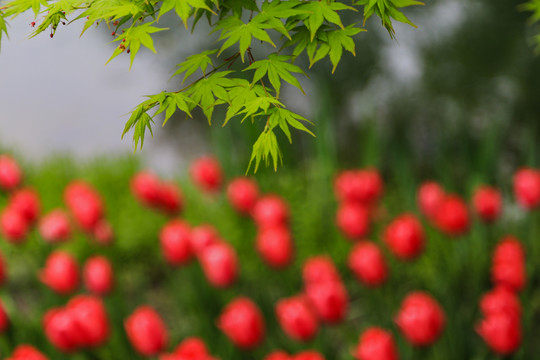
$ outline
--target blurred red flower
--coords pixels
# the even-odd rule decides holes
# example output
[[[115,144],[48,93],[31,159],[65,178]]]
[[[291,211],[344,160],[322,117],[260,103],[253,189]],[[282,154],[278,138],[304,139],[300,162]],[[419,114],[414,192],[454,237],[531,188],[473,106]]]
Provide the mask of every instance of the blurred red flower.
[[[413,214],[407,213],[399,216],[390,223],[386,228],[384,235],[384,240],[390,251],[397,257],[404,260],[410,260],[419,256],[424,249],[425,237],[422,225],[418,219]]]
[[[540,171],[530,168],[520,168],[515,174],[513,180],[513,186],[515,195],[518,202],[524,209],[531,209],[537,207],[540,203]]]
[[[71,234],[71,228],[69,219],[67,214],[61,209],[55,209],[43,216],[40,220],[38,227],[39,232],[45,241],[52,243],[57,243],[61,242],[66,241],[70,238]]]
[[[168,222],[162,229],[159,236],[162,253],[167,262],[172,265],[181,265],[191,260],[193,255],[191,247],[190,234],[191,230],[188,224],[180,220],[175,219]]]
[[[439,230],[448,235],[452,236],[456,236],[464,234],[468,230],[470,221],[466,203],[461,198],[453,194],[451,194],[446,196],[437,208],[435,215],[435,224]]]
[[[308,341],[314,337],[318,330],[318,322],[316,313],[308,299],[303,295],[299,295],[279,300],[276,305],[276,312],[277,318],[284,332],[290,337],[295,340],[304,341]]]
[[[260,229],[256,239],[256,247],[258,252],[266,263],[270,266],[277,268],[282,268],[290,264],[293,257],[293,251],[294,253],[292,237],[288,228],[281,226],[277,226]]]
[[[368,241],[362,241],[354,246],[349,255],[348,260],[348,266],[353,272],[359,281],[368,286],[376,286],[380,285],[386,281],[388,274],[388,268],[382,252],[377,245]]]
[[[230,203],[234,209],[240,213],[245,214],[249,214],[252,210],[256,203],[259,195],[259,191],[257,183],[253,180],[249,178],[244,177],[240,177],[231,181],[228,186],[227,191],[227,196]]]
[[[229,303],[222,312],[218,321],[218,326],[229,339],[238,347],[246,349],[252,349],[259,345],[262,341],[265,335],[265,325],[263,317],[259,309],[255,303],[249,299],[244,297],[238,297]]]
[[[238,275],[238,262],[235,250],[229,245],[223,242],[219,242],[211,245],[204,248],[199,255],[199,262],[208,281],[213,285],[217,287],[227,287],[231,285],[235,282]]]
[[[354,355],[356,359],[361,360],[398,360],[399,358],[397,348],[393,336],[389,331],[376,327],[370,327],[362,333]]]
[[[351,239],[359,239],[367,235],[369,230],[370,224],[369,212],[365,206],[357,203],[342,203],[338,209],[336,215],[336,223],[338,227],[343,233],[347,237]]]
[[[22,173],[20,168],[16,161],[12,157],[5,155],[0,155],[0,187],[5,190],[11,190],[17,187],[21,183],[22,179]]]
[[[106,257],[100,256],[94,256],[86,260],[83,270],[83,278],[86,288],[93,293],[100,295],[104,295],[109,293],[113,286],[113,271],[112,266]]]
[[[150,306],[143,305],[137,308],[124,322],[125,331],[132,345],[139,354],[146,356],[153,356],[158,354],[164,350],[168,342],[168,331],[165,324],[159,314]]]
[[[473,196],[472,202],[476,213],[483,221],[488,222],[496,221],[499,217],[502,209],[502,197],[500,191],[495,188],[487,186],[482,186],[477,188]]]
[[[266,195],[259,198],[254,206],[252,215],[255,222],[259,228],[282,226],[287,225],[289,218],[289,209],[287,203],[280,197],[276,195]]]
[[[492,260],[492,266],[491,270],[492,280],[495,284],[507,287],[514,291],[521,291],[525,285],[526,278],[525,259],[525,253],[522,245],[516,237],[507,236],[498,243],[495,248]]]
[[[62,294],[67,294],[74,291],[79,286],[79,272],[77,263],[73,256],[63,251],[55,251],[49,255],[46,261],[45,266],[40,272],[39,276],[41,281],[55,292]]]
[[[209,156],[205,156],[197,159],[190,165],[190,174],[193,181],[198,187],[204,191],[212,193],[217,191],[221,188],[223,175],[221,167],[216,158]]]

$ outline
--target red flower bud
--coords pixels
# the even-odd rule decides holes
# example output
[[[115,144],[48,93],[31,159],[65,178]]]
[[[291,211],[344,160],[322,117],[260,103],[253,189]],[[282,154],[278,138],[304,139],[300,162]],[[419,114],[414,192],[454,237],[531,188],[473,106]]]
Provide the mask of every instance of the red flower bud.
[[[364,170],[353,170],[345,171],[339,174],[334,183],[334,190],[337,198],[342,202],[352,202],[366,204],[370,204],[376,202],[382,194],[383,188],[383,183],[378,171],[371,169],[366,169]]]
[[[72,352],[81,344],[80,334],[76,326],[74,319],[68,310],[63,308],[53,308],[45,313],[43,320],[43,325],[45,334],[48,339],[55,347],[64,352]]]
[[[259,309],[250,299],[243,297],[238,297],[227,305],[220,316],[218,322],[218,326],[235,345],[241,348],[250,349],[255,347],[260,344],[264,337],[265,333],[265,325],[263,317]]]
[[[278,227],[265,228],[259,231],[256,241],[257,250],[267,264],[276,268],[282,268],[290,264],[293,254],[293,245],[290,233],[288,229],[282,226],[276,226]]]
[[[182,194],[179,188],[176,184],[171,182],[161,184],[159,199],[160,208],[166,213],[171,214],[176,214],[182,211],[183,205],[183,199]]]
[[[390,332],[380,328],[372,327],[364,331],[360,338],[356,351],[354,355],[358,360],[398,360],[399,358],[398,352],[392,335]]]
[[[245,177],[237,178],[230,182],[227,189],[227,196],[230,203],[234,209],[240,213],[245,214],[250,213],[254,206],[257,200],[259,194],[259,190],[257,184],[254,180]]]
[[[101,245],[110,245],[114,238],[114,232],[112,227],[110,223],[105,219],[100,219],[96,224],[93,229],[93,236],[97,243]]]
[[[395,320],[396,323],[408,341],[417,346],[426,346],[431,344],[437,340],[443,331],[445,324],[445,315],[442,309],[435,299],[426,293],[420,292],[413,292],[406,297],[403,302]]]
[[[193,181],[198,187],[207,192],[217,192],[221,187],[223,177],[221,167],[216,158],[208,156],[204,157],[201,157],[192,163],[190,167],[190,174]]]
[[[442,202],[443,202],[445,197],[445,193],[442,187],[436,182],[429,181],[422,184],[418,190],[417,195],[417,202],[421,212],[429,219],[434,220],[437,209]]]
[[[18,345],[14,350],[10,358],[5,360],[48,360],[48,358],[32,346],[23,344],[24,345]]]
[[[478,324],[476,328],[477,332],[492,350],[502,355],[507,355],[517,350],[521,343],[522,337],[522,333],[520,321],[517,316],[504,312],[496,312],[489,315]]]
[[[435,225],[443,232],[448,235],[455,236],[461,235],[467,231],[469,227],[469,216],[466,204],[462,199],[455,195],[447,195],[445,198],[437,208],[435,216]]]
[[[420,255],[424,248],[425,237],[422,225],[413,214],[406,213],[397,217],[394,221],[387,226],[384,235],[384,240],[390,251],[397,257],[404,260],[410,260],[415,258]]]
[[[284,332],[290,337],[295,340],[304,341],[308,341],[314,337],[318,330],[318,323],[316,314],[306,297],[302,295],[296,296],[280,300],[276,306],[276,314],[279,322]]]
[[[7,155],[0,155],[0,187],[5,190],[11,190],[18,186],[22,179],[22,174],[20,169],[18,165],[14,159]]]
[[[185,357],[188,359],[197,359],[206,360],[208,356],[208,351],[204,342],[199,338],[195,337],[191,337],[183,340],[177,347],[174,352],[177,355]]]
[[[473,196],[473,206],[477,214],[483,221],[487,222],[491,222],[497,220],[500,215],[502,207],[502,198],[500,192],[496,189],[491,187],[485,186],[480,186],[475,192]]]
[[[260,198],[255,204],[252,215],[258,227],[262,228],[267,227],[271,227],[285,225],[288,223],[289,217],[289,209],[287,203],[280,197],[276,195],[267,195]]]
[[[44,269],[41,271],[39,276],[41,281],[50,288],[56,292],[62,294],[67,294],[73,291],[78,287],[79,279],[79,272],[77,264],[74,258],[68,253],[61,251],[55,251],[47,258]]]
[[[216,243],[221,242],[219,235],[216,229],[212,225],[204,224],[196,227],[192,229],[190,239],[191,248],[196,255],[198,255],[207,247]]]
[[[82,229],[91,232],[103,215],[103,206],[101,198],[95,189],[88,184],[82,181],[74,181],[67,186],[64,192],[64,200],[67,206],[73,215],[75,220]]]
[[[163,255],[168,262],[172,265],[181,265],[189,261],[192,257],[192,252],[190,242],[190,229],[187,224],[180,220],[172,220],[163,227],[160,233],[160,241]]]
[[[523,208],[528,209],[536,208],[540,203],[540,171],[530,168],[522,168],[515,173],[513,180],[513,186],[515,195],[518,202]]]
[[[388,269],[383,254],[377,245],[371,242],[361,242],[356,244],[349,255],[348,261],[348,265],[359,281],[368,286],[378,286],[385,282],[388,275]]]
[[[144,205],[152,207],[156,206],[160,203],[161,197],[161,182],[159,178],[154,174],[148,171],[141,171],[136,174],[132,177],[130,184],[131,191],[137,201]]]
[[[336,323],[340,322],[345,318],[348,308],[348,295],[345,286],[339,281],[329,281],[325,282],[315,283],[309,284],[306,288],[306,294],[312,305],[318,317],[322,320],[329,323]]]
[[[167,345],[168,339],[168,332],[165,324],[158,313],[152,308],[148,306],[140,306],[125,320],[124,325],[128,338],[137,352],[145,356],[152,356],[162,352]]]
[[[526,279],[525,262],[525,254],[522,245],[515,237],[507,236],[498,243],[495,249],[493,256],[491,273],[493,282],[498,285],[504,286],[514,291],[520,291],[524,287]]]
[[[34,189],[29,188],[25,188],[15,192],[10,198],[9,202],[9,206],[14,210],[18,211],[26,220],[30,224],[35,222],[39,214],[40,210],[40,202],[39,197],[37,193]]]
[[[232,247],[226,243],[220,242],[204,248],[200,254],[199,259],[201,266],[208,281],[213,285],[217,287],[227,287],[233,284],[237,278],[238,270],[238,263],[236,253]]]
[[[499,286],[489,292],[485,293],[481,299],[480,304],[481,311],[486,317],[494,313],[503,312],[519,317],[521,316],[521,305],[518,298],[515,293],[507,289],[506,287]]]
[[[87,260],[84,266],[83,273],[83,277],[86,288],[90,291],[98,295],[103,295],[107,294],[111,291],[113,284],[113,270],[109,261],[104,256],[94,256]]]
[[[66,241],[71,237],[71,231],[69,219],[67,215],[63,210],[59,209],[55,209],[50,212],[41,218],[38,228],[40,234],[46,242],[55,243]]]
[[[19,212],[15,210],[10,207],[6,207],[0,215],[0,232],[5,239],[8,241],[15,244],[20,243],[24,241],[28,232],[29,225],[27,221],[23,215]]]
[[[312,284],[330,281],[341,281],[337,270],[333,262],[330,257],[326,256],[315,256],[306,260],[303,267],[303,280],[305,285],[308,286]]]
[[[101,345],[108,339],[109,333],[109,323],[105,308],[101,300],[92,296],[79,295],[70,300],[66,307],[68,313],[75,325],[75,331],[78,332],[77,339],[77,346],[84,347],[96,347]]]
[[[293,358],[293,360],[325,360],[324,356],[322,356],[319,352],[311,350],[307,350],[296,354]]]
[[[369,214],[367,208],[362,205],[354,203],[344,203],[339,208],[336,215],[336,222],[338,227],[344,234],[346,236],[351,239],[360,239],[368,234],[370,223]]]
[[[277,350],[270,353],[265,356],[264,360],[291,360],[293,359],[289,354],[285,352],[280,350]]]

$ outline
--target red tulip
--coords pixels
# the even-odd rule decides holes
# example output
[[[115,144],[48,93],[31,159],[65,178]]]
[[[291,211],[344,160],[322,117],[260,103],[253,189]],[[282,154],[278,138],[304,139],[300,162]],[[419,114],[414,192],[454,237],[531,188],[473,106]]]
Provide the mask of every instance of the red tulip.
[[[135,350],[142,355],[149,356],[155,356],[166,348],[168,340],[168,331],[165,324],[158,313],[152,308],[148,306],[140,306],[125,320],[124,325],[127,336]]]
[[[238,297],[227,305],[220,316],[218,322],[218,326],[233,343],[240,348],[251,349],[259,345],[265,336],[265,325],[263,317],[259,309],[250,299],[243,297]]]
[[[326,282],[314,283],[307,286],[306,291],[307,298],[309,299],[318,317],[322,320],[329,323],[339,323],[345,318],[348,308],[348,295],[345,286],[339,281],[328,281]]]
[[[193,162],[190,168],[190,174],[193,181],[198,187],[207,192],[216,192],[221,188],[222,182],[222,176],[223,178],[221,167],[218,161],[214,157],[206,156],[200,158]]]
[[[22,173],[18,165],[14,159],[7,155],[0,155],[0,187],[5,190],[11,190],[17,187],[20,183],[22,179]]]
[[[34,189],[29,188],[25,188],[15,192],[10,198],[9,202],[9,206],[14,210],[19,212],[26,220],[30,224],[35,222],[39,214],[40,210],[40,202],[39,197],[37,193]]]
[[[220,237],[216,229],[212,225],[204,224],[193,228],[191,232],[190,241],[191,247],[194,253],[198,255],[207,247],[216,243],[221,242]]]
[[[67,206],[73,215],[75,220],[82,229],[91,232],[103,215],[103,204],[100,196],[92,186],[82,181],[74,181],[67,186],[64,192],[64,200]]]
[[[108,294],[111,290],[113,285],[113,270],[109,261],[104,256],[95,256],[88,259],[84,265],[83,274],[84,283],[87,289],[95,294],[102,295]]]
[[[55,243],[66,241],[70,238],[71,234],[71,230],[70,223],[69,219],[67,215],[63,210],[59,209],[55,209],[50,212],[41,218],[38,228],[40,234],[46,242]]]
[[[172,265],[182,265],[189,261],[192,257],[192,252],[190,242],[190,228],[186,223],[180,220],[172,220],[163,227],[160,233],[160,241],[163,255],[168,262]]]
[[[384,235],[384,240],[390,251],[397,257],[404,260],[410,260],[415,258],[420,255],[424,248],[425,237],[422,225],[413,214],[406,213],[397,217],[394,221],[387,226]]]
[[[237,278],[238,270],[238,263],[236,253],[232,247],[226,243],[220,242],[207,247],[200,253],[199,258],[200,263],[206,277],[211,284],[217,287],[227,287],[233,284]]]
[[[293,358],[293,360],[325,360],[325,359],[323,355],[316,351],[311,350],[307,350],[296,354]]]
[[[396,323],[408,341],[417,346],[426,346],[431,344],[437,340],[443,331],[445,324],[445,315],[442,309],[435,299],[426,293],[420,292],[413,292],[406,297],[403,302],[395,320]]]
[[[504,312],[496,312],[489,315],[478,324],[476,328],[477,332],[492,350],[502,355],[507,355],[517,350],[521,343],[522,337],[522,333],[520,321],[517,316]]]
[[[230,182],[227,189],[227,196],[229,201],[235,210],[242,214],[246,214],[250,213],[254,206],[256,202],[259,195],[259,190],[257,184],[254,180],[245,177],[237,178]]]
[[[436,182],[429,181],[422,184],[418,190],[417,195],[417,202],[420,209],[423,214],[429,219],[434,219],[438,206],[443,202],[446,195],[442,187]]]
[[[502,197],[499,191],[492,187],[486,186],[480,186],[475,192],[473,196],[473,206],[475,211],[482,220],[486,222],[491,222],[496,220],[500,215],[502,207]]]
[[[112,227],[110,223],[105,219],[100,219],[96,224],[93,229],[93,236],[97,243],[101,245],[110,245],[114,238],[114,232]]]
[[[344,234],[346,236],[351,239],[360,239],[368,234],[370,223],[369,214],[367,208],[362,205],[354,203],[344,203],[339,208],[336,215],[336,222],[338,227]]]
[[[68,313],[74,323],[74,327],[79,334],[77,337],[79,339],[77,345],[81,347],[96,347],[101,345],[108,339],[109,333],[109,323],[105,308],[101,300],[92,296],[79,295],[70,300],[66,307]]]
[[[496,284],[507,287],[515,292],[523,289],[526,280],[525,259],[525,255],[523,247],[517,239],[511,236],[507,236],[498,243],[495,249],[493,256],[491,273],[493,282]]]
[[[314,337],[318,330],[318,323],[316,314],[314,310],[306,297],[302,295],[296,296],[280,300],[276,305],[276,314],[279,322],[284,332],[290,337],[295,340],[304,341],[308,341]]]
[[[0,215],[0,232],[6,240],[12,243],[17,244],[23,242],[25,239],[29,229],[29,225],[27,221],[23,215],[19,212],[15,210],[10,207],[6,207]]]
[[[530,168],[523,168],[518,170],[514,176],[513,181],[514,192],[518,202],[523,208],[528,209],[536,208],[540,203],[540,171]]]
[[[289,220],[289,209],[287,203],[280,197],[276,195],[267,195],[258,199],[253,209],[253,217],[255,222],[259,228],[272,227],[286,225]]]
[[[64,352],[71,352],[77,349],[81,342],[80,334],[78,330],[72,315],[67,309],[61,308],[53,308],[45,313],[43,320],[43,325],[45,334],[48,339],[55,347]]]
[[[144,205],[152,207],[158,206],[160,204],[162,195],[161,190],[161,181],[156,175],[151,172],[147,171],[141,171],[136,174],[132,177],[130,184],[131,191],[134,196],[138,201]]]
[[[293,254],[293,245],[290,232],[288,229],[282,226],[276,226],[278,227],[265,228],[259,231],[256,241],[257,250],[267,264],[276,268],[282,268],[290,264]]]
[[[388,275],[388,268],[382,252],[378,247],[378,246],[371,242],[361,242],[356,244],[349,255],[348,261],[348,265],[359,281],[368,286],[378,286],[385,282]]]
[[[366,204],[374,203],[379,199],[382,194],[383,188],[383,182],[378,172],[373,169],[365,169],[363,170],[355,170],[345,171],[339,174],[334,183],[334,190],[338,199],[343,202],[352,202]]]
[[[179,188],[176,184],[171,182],[161,184],[159,196],[159,203],[160,207],[165,213],[172,214],[176,214],[182,211],[183,205],[183,199],[182,194]]]
[[[469,227],[469,216],[466,204],[462,199],[455,195],[447,195],[445,198],[437,208],[435,216],[435,224],[440,230],[448,235],[455,236],[465,233]]]
[[[518,298],[515,293],[509,290],[505,287],[499,286],[483,295],[480,302],[480,307],[485,317],[495,313],[504,312],[519,317],[521,316],[521,305]]]
[[[280,350],[277,350],[270,353],[265,356],[264,360],[293,360],[293,359],[289,354],[285,352]]]
[[[43,283],[56,292],[62,294],[67,294],[74,291],[78,287],[79,281],[79,272],[77,264],[74,258],[68,253],[61,251],[55,251],[47,258],[44,269],[40,273],[39,277]]]
[[[354,355],[357,360],[397,360],[399,359],[397,348],[392,335],[390,332],[380,328],[372,327],[364,331],[360,338],[356,351]]]
[[[303,267],[303,272],[302,272],[304,284],[308,286],[312,284],[330,281],[340,281],[340,277],[336,268],[330,257],[326,256],[315,256],[306,260]]]
[[[177,355],[185,357],[187,359],[191,359],[198,360],[196,359],[206,360],[209,358],[208,351],[204,342],[199,338],[195,337],[191,337],[183,340],[177,347],[174,352]]]
[[[32,346],[24,344],[22,345],[18,345],[14,350],[10,358],[5,359],[7,360],[48,360],[48,358]]]

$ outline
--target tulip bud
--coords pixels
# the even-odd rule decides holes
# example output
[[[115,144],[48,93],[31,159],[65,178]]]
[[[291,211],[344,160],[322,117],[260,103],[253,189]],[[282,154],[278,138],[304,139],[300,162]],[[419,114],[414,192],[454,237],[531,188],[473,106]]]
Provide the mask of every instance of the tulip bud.
[[[353,170],[345,171],[339,174],[334,183],[334,190],[337,198],[342,202],[351,202],[365,204],[371,204],[377,201],[382,194],[383,188],[383,182],[378,172],[373,169],[365,169],[363,170]]]
[[[515,293],[505,287],[499,286],[489,292],[485,293],[481,299],[480,306],[482,312],[486,317],[493,313],[504,312],[521,318],[521,305],[518,298]]]
[[[168,338],[168,332],[164,322],[156,311],[152,308],[148,306],[140,306],[125,320],[124,325],[127,336],[135,350],[142,355],[147,356],[154,356],[161,352],[167,346]]]
[[[429,219],[432,220],[434,219],[438,206],[443,202],[446,195],[442,187],[436,182],[429,181],[422,184],[418,190],[417,195],[417,202],[421,212]]]
[[[441,307],[431,296],[426,293],[420,292],[412,292],[404,300],[398,313],[395,321],[405,337],[408,341],[417,346],[426,346],[435,342],[441,334],[445,325],[445,315]]]
[[[322,320],[328,323],[339,323],[345,318],[348,308],[348,296],[345,286],[339,281],[328,281],[326,282],[314,283],[307,286],[306,291],[307,298],[309,299],[318,317]]]
[[[198,255],[207,247],[216,243],[221,242],[220,237],[216,229],[211,225],[207,224],[203,224],[193,228],[191,232],[190,241],[191,247],[194,253]]]
[[[132,177],[130,184],[131,191],[135,198],[142,204],[147,206],[154,207],[158,205],[161,201],[161,182],[159,178],[154,174],[148,171],[141,171],[136,174]]]
[[[0,155],[0,187],[5,190],[11,190],[17,187],[20,183],[22,179],[22,173],[17,163],[14,159],[7,155]]]
[[[79,295],[70,300],[66,307],[69,315],[74,323],[74,329],[78,332],[77,339],[78,339],[77,346],[82,347],[96,347],[101,345],[109,338],[109,323],[105,308],[101,300],[98,298],[91,296]]]
[[[114,238],[114,232],[112,227],[110,223],[105,219],[100,219],[96,224],[93,229],[93,236],[96,242],[101,245],[105,246],[111,244]]]
[[[34,189],[29,188],[25,188],[15,192],[10,198],[9,203],[9,207],[18,212],[22,215],[29,224],[35,223],[40,211],[40,202],[39,197],[37,193]]]
[[[287,225],[289,218],[289,208],[285,201],[280,197],[276,195],[266,195],[258,199],[253,209],[253,219],[259,228],[271,227]]]
[[[83,277],[86,288],[90,291],[98,295],[103,295],[107,294],[111,291],[113,284],[113,271],[110,263],[104,256],[94,256],[87,260],[84,266],[83,273]]]
[[[220,242],[204,248],[200,254],[199,259],[201,266],[208,281],[213,285],[217,287],[227,287],[233,284],[237,278],[238,270],[238,263],[236,253],[232,247],[226,243]]]
[[[293,254],[293,247],[291,235],[288,229],[282,226],[266,228],[259,231],[256,241],[257,250],[264,260],[268,265],[277,268],[282,268],[290,264]]]
[[[520,346],[522,338],[522,333],[520,321],[517,316],[504,312],[498,312],[487,315],[477,326],[476,329],[477,332],[492,350],[501,355],[507,355],[516,351]]]
[[[350,253],[348,260],[348,265],[359,281],[368,286],[378,286],[385,282],[388,275],[388,268],[381,250],[373,242],[361,242],[356,244]]]
[[[276,306],[276,314],[279,322],[284,332],[290,337],[295,340],[304,341],[308,341],[314,337],[318,330],[318,323],[316,314],[305,296],[300,295],[280,300]]]
[[[399,216],[391,223],[387,227],[384,234],[384,240],[390,251],[397,257],[404,260],[410,260],[415,258],[420,255],[424,247],[425,238],[423,229],[421,224],[415,216],[407,213]]]
[[[67,294],[74,291],[78,287],[79,281],[79,272],[77,264],[74,258],[68,253],[61,251],[55,251],[47,258],[44,269],[42,269],[39,276],[41,281],[55,292],[62,294]]]
[[[513,186],[515,195],[518,202],[524,209],[532,209],[537,207],[540,203],[540,171],[530,168],[522,168],[515,173],[513,180]]]
[[[344,203],[339,208],[336,215],[336,224],[346,237],[355,240],[359,239],[367,235],[369,230],[370,224],[369,214],[366,207],[362,205],[354,203]]]
[[[32,346],[23,344],[24,345],[18,345],[14,350],[10,358],[5,360],[48,360],[48,358]]]
[[[357,360],[397,360],[399,359],[397,348],[391,333],[383,329],[375,327],[367,329],[361,336],[356,351],[354,355]]]
[[[437,208],[435,216],[435,225],[444,233],[451,236],[456,236],[464,234],[469,229],[469,216],[466,204],[462,199],[455,195],[447,195],[445,198]]]
[[[223,178],[221,167],[216,158],[208,156],[200,158],[193,162],[190,168],[190,174],[194,183],[202,190],[210,193],[218,191],[221,187],[222,183],[222,176]]]
[[[511,236],[507,236],[498,243],[495,249],[493,256],[491,273],[493,283],[504,286],[514,291],[521,291],[525,285],[526,278],[525,261],[525,255],[522,244],[515,238]]]
[[[61,308],[53,308],[45,313],[43,320],[43,325],[45,334],[49,341],[57,348],[63,352],[69,353],[77,349],[81,342],[80,335],[71,313],[67,309]]]
[[[230,203],[234,209],[238,212],[242,214],[249,214],[255,205],[259,194],[259,190],[257,184],[254,180],[245,177],[237,178],[230,182],[227,189],[227,196]]]
[[[330,257],[326,256],[315,256],[306,260],[303,267],[303,272],[302,272],[304,284],[308,286],[311,284],[324,282],[329,281],[340,281],[340,277],[336,268]]]
[[[228,304],[223,311],[218,321],[218,326],[233,343],[240,348],[251,349],[259,345],[263,339],[265,334],[265,326],[263,317],[259,309],[250,299],[243,297],[239,297]]]
[[[183,199],[181,191],[175,183],[170,182],[168,183],[163,183],[160,188],[159,201],[160,207],[165,213],[172,214],[176,214],[182,211],[183,205]]]
[[[69,219],[67,215],[63,210],[59,209],[55,209],[47,214],[41,218],[38,228],[40,234],[45,241],[52,243],[57,243],[67,241],[71,235],[71,231]]]
[[[181,265],[189,261],[192,257],[192,252],[190,242],[190,229],[188,225],[182,221],[178,220],[172,220],[163,227],[160,233],[160,241],[163,255],[168,262],[172,265]]]
[[[14,244],[22,243],[25,239],[29,229],[29,225],[27,221],[23,215],[17,211],[7,206],[0,215],[0,232],[6,240]]]
[[[64,192],[64,200],[79,226],[86,231],[92,232],[93,229],[103,215],[103,206],[101,198],[95,189],[88,184],[82,181],[74,181],[67,186]]]
[[[475,192],[473,196],[473,206],[477,214],[483,221],[487,222],[491,222],[497,220],[500,215],[502,207],[502,198],[500,193],[497,189],[487,186],[483,186],[478,188]]]

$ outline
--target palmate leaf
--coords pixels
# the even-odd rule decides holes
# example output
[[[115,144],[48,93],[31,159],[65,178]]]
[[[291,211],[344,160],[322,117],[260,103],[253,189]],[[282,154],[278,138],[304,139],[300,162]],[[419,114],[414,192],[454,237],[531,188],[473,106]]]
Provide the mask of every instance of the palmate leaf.
[[[303,3],[297,0],[281,1],[269,1],[267,0],[262,4],[260,12],[252,19],[252,22],[259,23],[267,23],[272,29],[277,31],[289,39],[291,38],[287,29],[282,21],[297,15],[310,13],[306,10],[303,10],[296,8]]]
[[[272,128],[279,126],[280,128],[287,137],[290,143],[292,143],[292,139],[291,134],[289,127],[290,126],[299,130],[306,132],[314,137],[316,135],[305,126],[301,121],[307,122],[312,124],[309,120],[289,110],[282,107],[274,107],[268,112],[269,116],[269,123]]]
[[[162,92],[159,96],[158,102],[160,106],[154,115],[155,116],[165,111],[165,117],[162,126],[166,126],[165,125],[169,119],[178,109],[186,113],[190,117],[192,117],[190,110],[190,106],[193,102],[191,98],[184,93],[180,92],[178,93]]]
[[[201,68],[203,75],[206,75],[206,70],[210,64],[213,68],[213,63],[209,55],[215,54],[218,50],[209,50],[201,53],[190,56],[183,62],[177,65],[179,68],[173,75],[173,77],[178,75],[184,73],[184,77],[182,83],[191,75]]]
[[[269,28],[270,26],[264,23],[249,21],[251,22],[245,23],[236,16],[231,16],[219,21],[214,31],[223,30],[218,40],[225,40],[218,53],[218,57],[224,50],[239,42],[240,55],[243,63],[246,50],[251,46],[252,38],[254,38],[270,44],[274,47],[276,47],[265,29]]]
[[[267,59],[256,61],[244,70],[255,70],[252,83],[256,83],[266,75],[276,92],[276,97],[279,97],[281,82],[283,80],[298,88],[304,93],[304,92],[298,80],[290,73],[301,73],[306,75],[304,71],[299,67],[290,63],[291,57],[282,55],[270,54]]]
[[[174,9],[179,18],[183,21],[186,29],[188,28],[187,21],[190,16],[198,9],[201,9],[209,11],[214,14],[216,13],[206,4],[205,0],[163,0],[159,13],[158,19],[164,14],[173,9]]]
[[[310,31],[310,40],[313,41],[318,30],[323,24],[325,20],[329,23],[335,24],[342,28],[343,26],[341,19],[337,11],[342,10],[347,10],[358,11],[354,8],[346,5],[340,2],[322,0],[324,1],[314,1],[304,2],[300,8],[309,12],[303,20],[305,25]]]
[[[246,173],[248,173],[254,160],[255,164],[254,172],[257,172],[260,163],[263,159],[267,165],[271,157],[272,158],[274,170],[277,170],[278,161],[282,161],[282,155],[278,144],[277,139],[271,127],[266,127],[254,144],[252,150],[251,156]]]
[[[364,5],[364,23],[374,14],[380,17],[383,25],[387,30],[392,38],[394,37],[395,31],[392,25],[392,19],[408,24],[414,27],[416,27],[398,8],[416,5],[424,5],[422,2],[414,0],[356,0],[355,5]]]
[[[89,28],[93,25],[102,21],[106,21],[107,23],[123,19],[137,19],[147,10],[151,10],[146,7],[151,3],[141,1],[121,0],[92,0],[89,4],[87,9],[79,15],[76,19],[86,19],[81,35]]]
[[[344,29],[339,29],[332,31],[328,31],[328,36],[329,56],[333,66],[332,72],[333,74],[342,56],[343,49],[347,50],[355,56],[355,45],[352,36],[366,30],[361,28],[357,28],[354,24],[348,26]]]
[[[249,110],[246,110],[247,107],[252,108],[251,104],[258,98],[262,98],[267,96],[267,92],[262,85],[256,84],[252,84],[248,81],[244,79],[236,79],[237,85],[229,89],[228,90],[228,107],[223,126],[225,126],[231,118],[238,115],[247,113],[249,117]]]
[[[27,11],[27,10],[32,9],[33,13],[36,18],[40,12],[41,6],[47,6],[47,0],[14,0],[6,3],[5,6],[5,17],[10,17],[8,16],[14,17]]]
[[[117,37],[114,41],[120,41],[121,43],[115,50],[107,62],[107,63],[124,51],[125,49],[130,48],[130,70],[135,57],[139,50],[141,45],[146,47],[155,53],[156,51],[153,44],[153,40],[150,34],[161,31],[168,30],[168,28],[158,28],[151,25],[156,22],[150,22],[140,25],[133,25]]]

